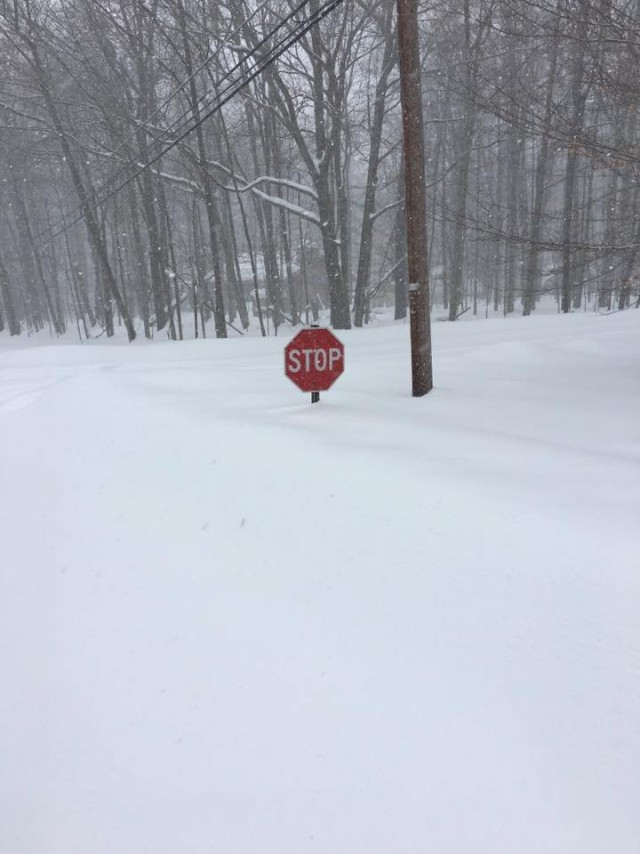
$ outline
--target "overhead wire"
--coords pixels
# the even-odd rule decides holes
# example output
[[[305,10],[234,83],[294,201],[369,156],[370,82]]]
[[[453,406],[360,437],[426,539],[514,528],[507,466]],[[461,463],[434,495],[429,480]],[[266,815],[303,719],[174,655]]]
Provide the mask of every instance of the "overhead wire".
[[[270,0],[263,0],[250,15],[235,28],[216,49],[213,53],[208,54],[206,58],[195,68],[191,74],[170,92],[162,103],[149,116],[145,117],[145,124],[150,123],[165,110],[174,99],[178,95],[215,59],[220,55],[224,48],[228,46],[233,38],[240,34],[242,30],[262,9],[266,7]],[[110,156],[114,156],[124,149],[136,137],[138,130],[137,128],[115,148],[109,152]],[[99,0],[92,0],[99,8],[105,11]],[[189,109],[180,116],[179,120],[189,114]]]
[[[215,92],[200,99],[196,110],[208,109],[219,96],[219,85],[228,81],[231,76],[259,50],[283,27],[303,9],[312,0],[302,0],[299,4],[284,18],[256,43],[252,49],[229,69],[217,83]],[[162,129],[162,136],[154,140],[150,147],[151,150],[167,142],[173,134],[179,133],[194,118],[195,110],[191,105],[181,115],[174,119],[169,127]],[[190,83],[198,73],[208,66],[220,50],[202,63],[200,67],[181,85],[180,90]],[[257,11],[265,6],[271,0],[266,0],[251,16],[241,23],[232,35],[237,35],[246,25]],[[237,81],[233,81],[222,91],[223,95],[230,88],[236,85]],[[230,38],[228,38],[223,46],[229,45]],[[148,121],[160,111],[156,111]]]
[[[238,26],[213,53],[206,58],[165,100],[146,120],[148,122],[161,113],[169,104],[207,65],[211,63],[230,42],[252,19],[260,11],[266,6],[269,0],[264,0],[252,13],[249,17],[242,21]],[[41,247],[47,246],[68,227],[75,225],[83,218],[82,205],[78,204],[69,212],[63,215],[56,224],[46,229],[50,236],[42,239]],[[162,134],[151,143],[146,152],[147,156],[170,139],[172,135],[186,126],[193,116],[194,110],[190,107],[174,120],[170,126],[163,129]],[[112,185],[123,180],[124,176],[137,168],[136,164],[128,163],[103,182],[103,184],[94,192],[98,195],[103,193]],[[298,6],[255,46],[256,51],[302,7],[311,1],[303,0]],[[107,155],[112,158],[137,136],[139,127]],[[223,83],[251,56],[251,52],[226,72],[219,82]],[[136,171],[131,180],[139,177],[140,171]],[[98,8],[103,8],[100,3],[94,0]],[[108,194],[108,199],[114,194]],[[51,229],[56,229],[53,234]]]
[[[188,109],[172,123],[170,127],[163,130],[163,136],[152,143],[146,155],[158,148],[144,163],[136,165],[129,164],[107,180],[95,193],[95,206],[103,205],[161,159],[208,119],[217,112],[335,8],[344,0],[328,0],[306,18],[301,20],[263,54],[259,55],[261,49],[307,6],[312,0],[302,0],[299,4],[264,36],[224,74],[220,82],[228,84],[221,89],[218,84],[215,92],[196,107]],[[84,218],[80,205],[63,217],[60,228],[56,229],[38,245],[43,248]],[[174,92],[172,98],[176,95],[218,55],[224,45],[204,61]],[[255,64],[238,79],[230,79],[234,73],[255,59]],[[169,97],[152,116],[154,117],[170,103]],[[237,34],[252,18],[247,18],[232,35]],[[135,132],[119,146],[124,146],[136,136]],[[115,182],[119,182],[115,187],[104,193]],[[200,117],[193,121],[196,110]],[[133,169],[133,173],[124,178]]]

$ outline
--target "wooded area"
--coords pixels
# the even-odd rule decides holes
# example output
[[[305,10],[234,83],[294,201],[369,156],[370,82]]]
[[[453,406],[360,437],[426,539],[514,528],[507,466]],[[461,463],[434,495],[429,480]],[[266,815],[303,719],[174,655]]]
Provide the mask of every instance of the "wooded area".
[[[407,314],[407,289],[395,0],[266,0],[0,0],[0,160],[0,331],[16,336],[49,327],[54,335],[75,328],[81,339],[125,328],[129,338],[162,334],[176,339],[246,330],[253,316],[263,336],[310,319],[326,308],[335,329],[366,325],[379,307],[394,305],[396,319]],[[433,305],[452,321],[467,311],[530,314],[544,295],[555,294],[561,312],[583,308],[622,309],[639,303],[640,149],[637,143],[640,96],[640,10],[632,0],[429,0],[420,4],[430,277]]]

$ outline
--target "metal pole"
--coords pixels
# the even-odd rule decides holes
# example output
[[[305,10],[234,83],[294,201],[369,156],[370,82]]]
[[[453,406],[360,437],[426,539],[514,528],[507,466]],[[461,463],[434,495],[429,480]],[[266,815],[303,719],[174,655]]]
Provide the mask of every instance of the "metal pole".
[[[398,44],[400,64],[401,97],[403,121],[405,185],[405,210],[407,225],[407,238],[412,384],[412,395],[418,397],[426,394],[433,388],[427,246],[425,173],[417,0],[397,0],[398,24]]]
[[[316,403],[320,401],[320,393],[316,391],[311,392],[311,404]],[[319,323],[315,322],[310,323],[310,328],[319,328]]]

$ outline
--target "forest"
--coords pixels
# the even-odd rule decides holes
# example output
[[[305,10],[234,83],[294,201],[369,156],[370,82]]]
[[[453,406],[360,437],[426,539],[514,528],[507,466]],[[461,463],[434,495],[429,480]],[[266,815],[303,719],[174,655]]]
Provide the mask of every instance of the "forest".
[[[336,330],[366,325],[387,308],[397,320],[407,313],[406,230],[403,202],[403,155],[395,0],[1,0],[0,5],[0,334],[26,335],[49,329],[52,335],[154,337],[226,337],[253,328],[264,336],[324,316]],[[556,299],[558,311],[625,309],[640,304],[640,149],[637,144],[640,95],[640,11],[630,0],[422,0],[419,6],[426,171],[429,273],[432,309],[453,322],[463,314],[532,314],[542,298]]]

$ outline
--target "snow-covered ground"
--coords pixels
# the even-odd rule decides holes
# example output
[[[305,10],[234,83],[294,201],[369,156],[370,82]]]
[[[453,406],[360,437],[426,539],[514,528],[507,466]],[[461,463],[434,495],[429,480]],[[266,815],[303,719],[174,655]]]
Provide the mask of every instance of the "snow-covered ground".
[[[435,391],[423,399],[410,398],[406,325],[344,332],[348,370],[315,407],[282,374],[284,338],[154,343],[33,346],[0,339],[0,853],[5,854],[591,854],[639,854],[640,837],[640,311],[606,316],[586,314],[434,325]]]

